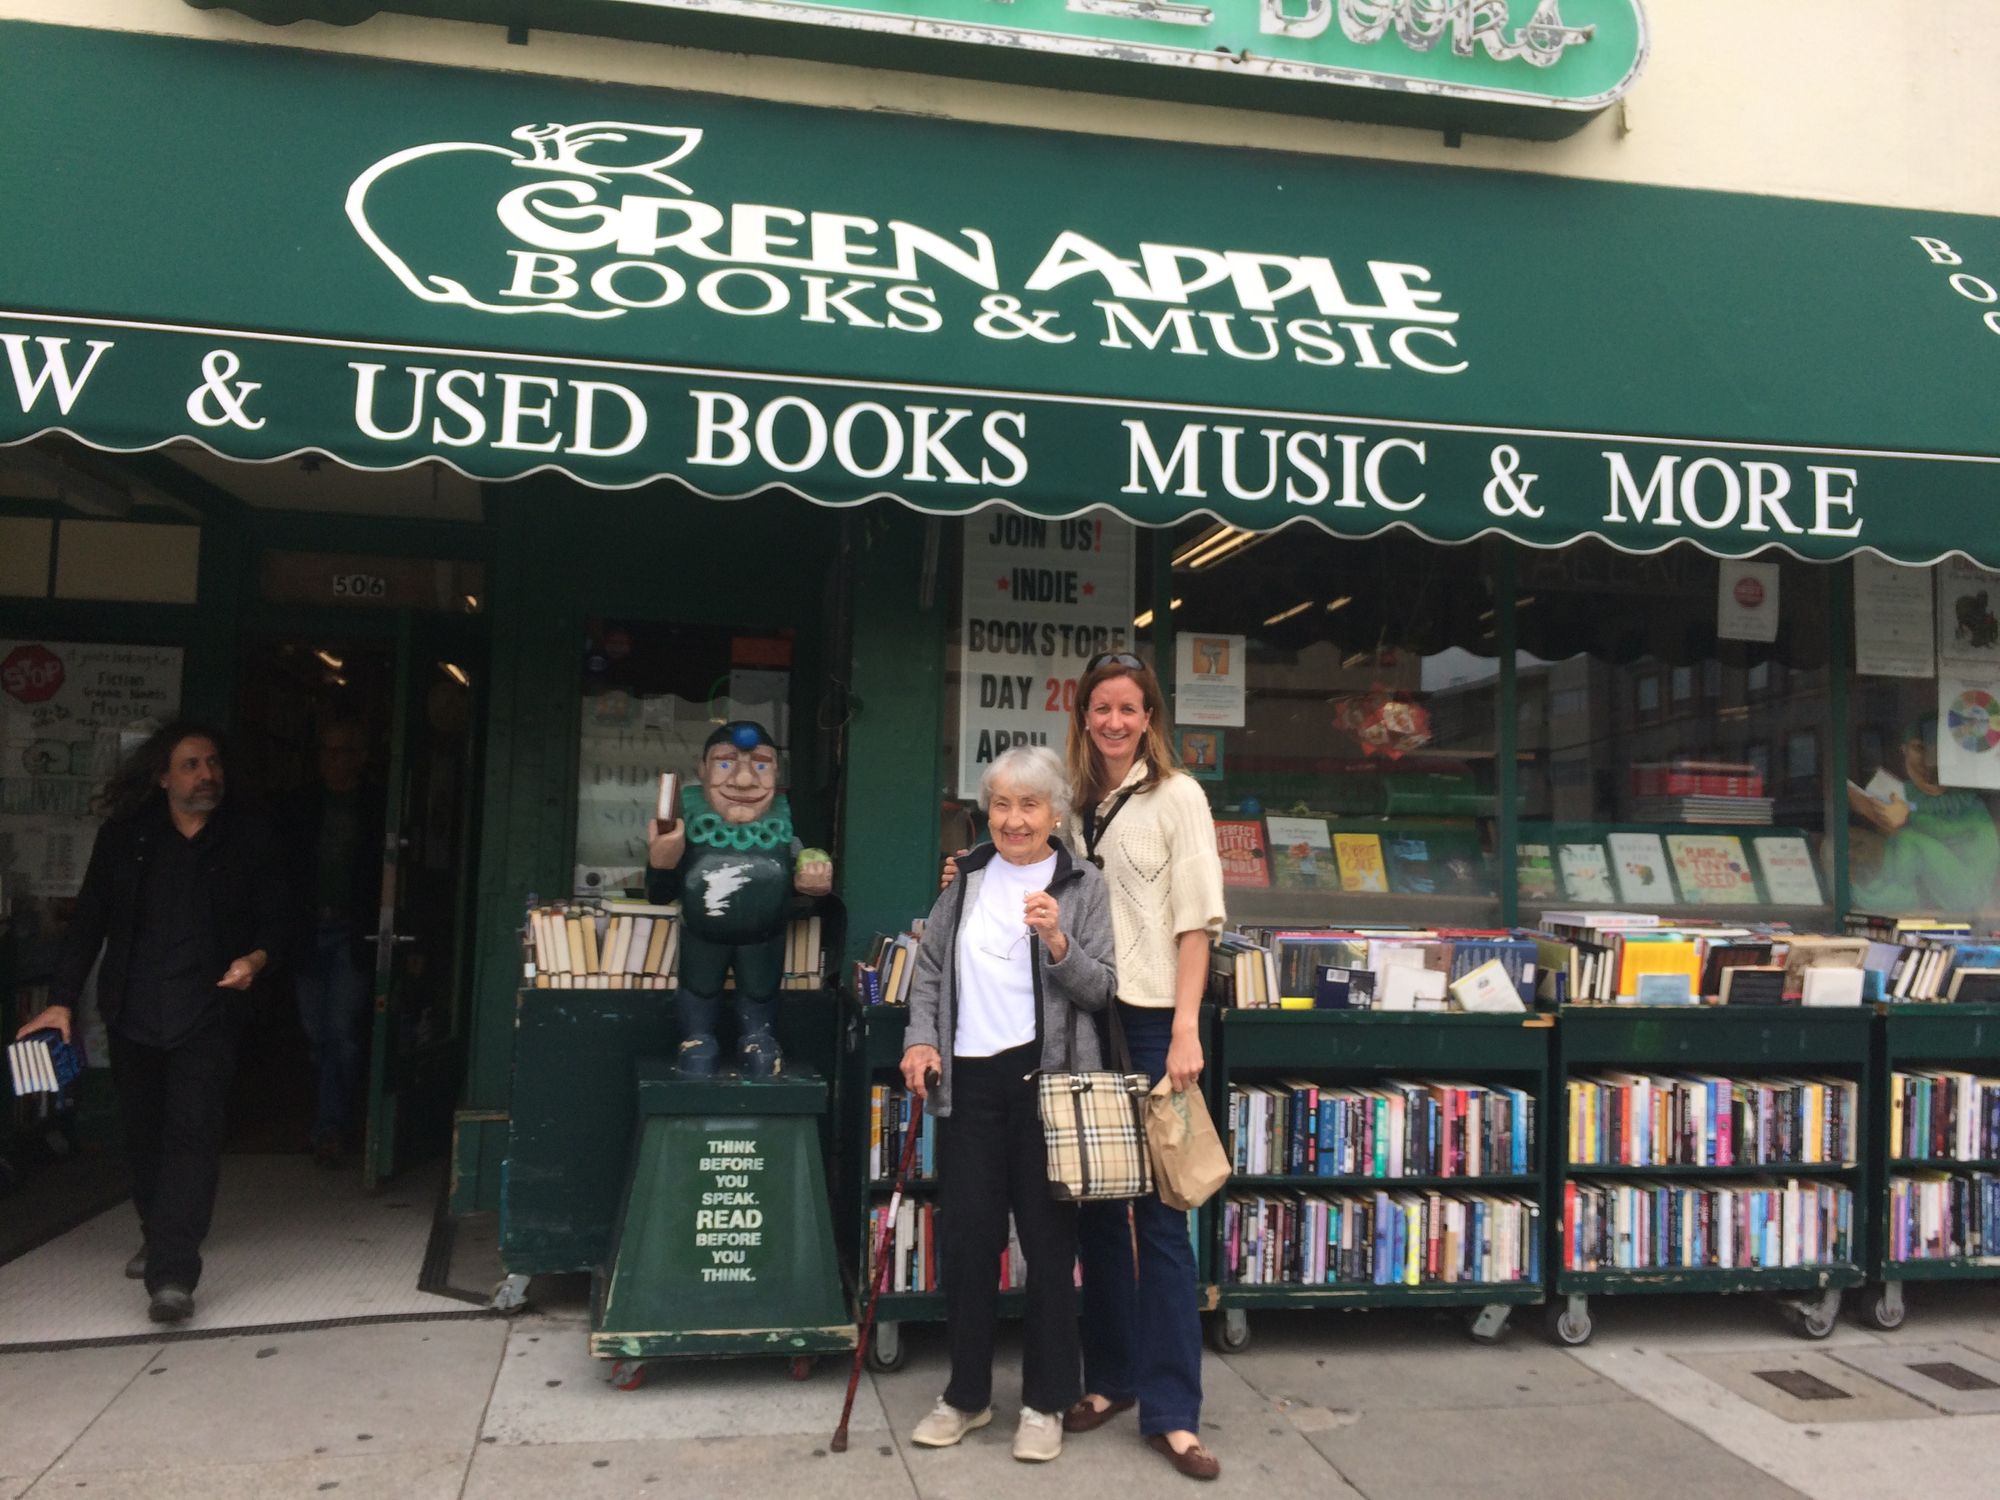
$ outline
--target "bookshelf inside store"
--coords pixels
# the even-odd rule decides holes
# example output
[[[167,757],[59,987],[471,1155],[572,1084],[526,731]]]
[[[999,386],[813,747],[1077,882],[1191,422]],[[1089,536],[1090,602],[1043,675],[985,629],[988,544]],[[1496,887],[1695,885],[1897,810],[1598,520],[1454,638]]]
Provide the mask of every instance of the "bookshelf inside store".
[[[1218,1309],[1211,1336],[1218,1347],[1234,1351],[1248,1343],[1250,1310],[1309,1307],[1356,1308],[1423,1304],[1467,1307],[1475,1337],[1497,1339],[1512,1306],[1542,1301],[1543,1123],[1551,1019],[1530,1013],[1484,1014],[1331,1010],[1227,1009],[1220,1013],[1221,1078],[1215,1087],[1219,1130],[1236,1171],[1215,1205],[1213,1259]]]
[[[1894,1329],[1905,1320],[1905,1282],[2000,1278],[2000,1004],[1959,1004],[1943,1006],[1883,1006],[1876,1052],[1881,1091],[1876,1151],[1878,1230],[1872,1245],[1872,1286],[1863,1313],[1877,1328]]]
[[[1559,1344],[1580,1345],[1591,1337],[1590,1297],[1626,1293],[1762,1291],[1795,1294],[1784,1305],[1805,1337],[1824,1338],[1832,1331],[1843,1291],[1863,1281],[1870,1236],[1868,1143],[1874,1104],[1869,1066],[1872,1014],[1860,1006],[1626,1005],[1566,1005],[1560,1013],[1551,1094],[1553,1141],[1548,1196],[1549,1331]]]

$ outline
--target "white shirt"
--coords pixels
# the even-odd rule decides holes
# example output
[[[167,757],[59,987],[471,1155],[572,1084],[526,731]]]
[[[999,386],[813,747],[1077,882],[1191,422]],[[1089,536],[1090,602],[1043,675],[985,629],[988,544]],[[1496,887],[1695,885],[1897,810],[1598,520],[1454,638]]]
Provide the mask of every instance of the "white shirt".
[[[1029,935],[1024,913],[1027,895],[1046,889],[1056,867],[1054,852],[1032,865],[1015,865],[996,855],[985,866],[973,903],[962,924],[957,947],[957,997],[953,1048],[955,1056],[986,1057],[1035,1041],[1036,1021]]]

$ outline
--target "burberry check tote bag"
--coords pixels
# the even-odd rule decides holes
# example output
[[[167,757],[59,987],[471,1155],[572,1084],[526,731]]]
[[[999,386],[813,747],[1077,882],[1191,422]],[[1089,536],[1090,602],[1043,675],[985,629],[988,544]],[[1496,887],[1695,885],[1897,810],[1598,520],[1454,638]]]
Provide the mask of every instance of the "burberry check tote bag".
[[[1114,1003],[1111,1020],[1113,1062],[1118,1071],[1045,1071],[1038,1075],[1038,1107],[1046,1144],[1047,1171],[1052,1197],[1067,1201],[1126,1200],[1153,1192],[1153,1176],[1144,1125],[1148,1078],[1132,1070],[1128,1049]],[[1072,1008],[1067,1027],[1067,1061],[1075,1063],[1075,1014]]]

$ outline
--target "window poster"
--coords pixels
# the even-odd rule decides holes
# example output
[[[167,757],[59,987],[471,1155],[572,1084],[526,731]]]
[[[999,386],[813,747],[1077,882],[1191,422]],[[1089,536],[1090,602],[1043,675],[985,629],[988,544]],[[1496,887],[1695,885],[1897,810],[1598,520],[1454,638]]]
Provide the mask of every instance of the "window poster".
[[[967,518],[963,525],[962,609],[958,661],[960,696],[956,786],[960,797],[976,797],[984,769],[1000,752],[1019,744],[1043,744],[1062,754],[1078,681],[1091,658],[1101,652],[1133,649],[1135,528],[1121,518],[1087,515],[1066,520],[1043,520],[998,507]]]
[[[1719,567],[1718,639],[1769,643],[1776,641],[1779,621],[1780,570],[1779,565],[1725,560]]]
[[[1185,631],[1176,636],[1175,718],[1178,724],[1241,727],[1245,724],[1247,638],[1242,635],[1219,634]]]
[[[123,756],[179,710],[183,652],[177,647],[0,640],[0,888],[7,896],[72,897],[80,887],[97,825],[91,801]]]
[[[1861,676],[1932,678],[1936,671],[1936,641],[1933,608],[1933,568],[1907,567],[1865,553],[1853,559],[1855,630],[1854,670]]]

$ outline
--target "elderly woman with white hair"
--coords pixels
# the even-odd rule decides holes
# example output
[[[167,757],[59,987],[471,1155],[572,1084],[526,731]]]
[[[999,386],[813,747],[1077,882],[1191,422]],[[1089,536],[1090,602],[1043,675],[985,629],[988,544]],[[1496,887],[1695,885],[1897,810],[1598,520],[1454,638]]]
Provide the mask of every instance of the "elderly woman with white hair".
[[[939,1240],[952,1373],[942,1398],[912,1434],[916,1445],[945,1448],[990,1421],[991,1370],[997,1314],[998,1270],[1011,1210],[1027,1265],[1021,1410],[1013,1457],[1035,1463],[1059,1456],[1063,1414],[1081,1395],[1075,1297],[1076,1205],[1052,1198],[1034,1078],[1038,1071],[1100,1068],[1097,1027],[1077,1013],[1102,1011],[1116,995],[1114,941],[1105,879],[1054,835],[1067,809],[1066,767],[1048,747],[1022,745],[997,756],[981,780],[991,840],[958,857],[959,874],[931,910],[916,957],[902,1070],[906,1084],[941,1122]]]

